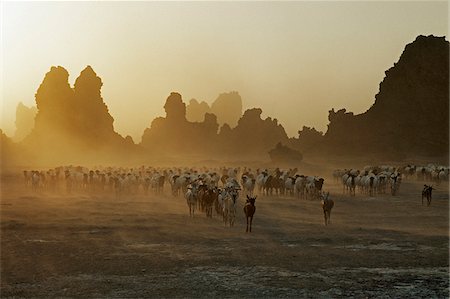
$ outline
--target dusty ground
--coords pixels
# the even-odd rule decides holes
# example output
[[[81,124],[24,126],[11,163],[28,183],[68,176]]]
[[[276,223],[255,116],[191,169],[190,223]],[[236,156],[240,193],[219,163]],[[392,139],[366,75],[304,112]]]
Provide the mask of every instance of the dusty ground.
[[[405,181],[401,187],[400,195],[371,198],[359,195],[354,198],[341,195],[341,188],[330,186],[330,180],[326,181],[325,189],[330,190],[335,203],[331,226],[324,227],[320,202],[281,197],[257,197],[253,232],[246,235],[241,200],[236,225],[232,228],[224,227],[220,218],[208,219],[201,213],[190,219],[185,199],[169,196],[139,196],[120,199],[92,194],[55,195],[44,192],[33,193],[9,175],[2,180],[1,209],[1,297],[105,297],[112,298],[163,297],[218,298],[301,297],[369,297],[447,298],[449,294],[449,197],[447,184],[437,187],[431,207],[421,206],[420,199],[421,183]]]

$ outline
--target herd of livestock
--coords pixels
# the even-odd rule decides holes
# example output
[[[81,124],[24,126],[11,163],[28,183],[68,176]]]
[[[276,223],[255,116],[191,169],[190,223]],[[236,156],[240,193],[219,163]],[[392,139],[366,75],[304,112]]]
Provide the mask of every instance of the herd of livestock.
[[[401,173],[395,168],[387,166],[388,167],[365,167],[362,171],[353,169],[349,170],[335,170],[333,174],[334,178],[337,180],[341,179],[343,186],[343,192],[355,196],[356,190],[363,194],[366,194],[370,196],[374,196],[377,194],[385,194],[389,192],[392,196],[398,194],[402,179]]]
[[[199,211],[212,218],[214,214],[222,218],[226,225],[233,226],[236,215],[236,206],[240,197],[247,198],[246,205],[244,211],[253,211],[256,195],[265,196],[286,196],[312,200],[321,198],[326,222],[326,205],[329,213],[333,205],[323,190],[324,178],[299,174],[297,168],[283,170],[279,168],[270,169],[232,168],[158,168],[141,166],[136,168],[116,167],[95,167],[91,169],[80,166],[62,166],[43,171],[34,170],[23,172],[25,185],[35,191],[76,193],[85,192],[99,194],[112,195],[119,199],[123,197],[136,195],[161,194],[170,186],[170,193],[176,197],[183,196],[186,200],[191,217]],[[386,194],[397,195],[403,178],[434,182],[438,184],[443,181],[448,181],[449,173],[449,167],[430,164],[426,166],[407,165],[403,167],[383,166],[367,166],[360,170],[353,169],[335,170],[332,175],[336,183],[342,183],[343,193],[355,196],[356,191],[364,195],[375,196],[379,194]]]
[[[36,191],[75,193],[86,192],[98,194],[112,195],[118,198],[136,195],[161,194],[170,185],[170,193],[175,197],[184,196],[189,208],[189,213],[192,217],[198,211],[205,213],[207,217],[213,217],[213,213],[222,218],[225,225],[234,226],[236,214],[236,206],[240,197],[247,197],[247,204],[253,205],[257,195],[278,196],[282,195],[308,199],[324,199],[322,188],[325,180],[321,177],[298,174],[296,168],[283,170],[278,168],[272,169],[228,168],[156,168],[143,166],[136,168],[114,167],[96,167],[92,169],[79,166],[63,166],[43,171],[23,171],[25,185]]]
[[[169,168],[163,169],[143,166],[138,168],[108,167],[97,167],[93,169],[79,166],[64,166],[42,171],[24,171],[25,184],[35,190],[41,189],[52,192],[64,191],[68,193],[86,191],[100,193],[113,193],[118,197],[125,195],[134,195],[141,194],[146,195],[150,192],[157,194],[161,193],[165,190],[165,186],[169,185],[173,196],[186,195],[189,188],[194,193],[203,190],[216,188],[220,191],[225,191],[229,193],[236,191],[245,195],[284,195],[310,199],[318,198],[322,190],[324,179],[317,176],[308,176],[297,173],[297,169],[282,170],[278,168],[269,170],[245,168],[215,168],[211,169],[205,168],[198,169],[188,168]]]

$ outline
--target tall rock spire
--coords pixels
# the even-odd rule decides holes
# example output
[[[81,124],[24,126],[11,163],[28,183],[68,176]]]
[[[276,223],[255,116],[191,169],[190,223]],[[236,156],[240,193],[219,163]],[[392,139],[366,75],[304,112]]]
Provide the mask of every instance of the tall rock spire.
[[[94,71],[91,66],[87,66],[80,74],[76,80],[74,85],[74,89],[76,108],[76,121],[79,133],[90,139],[106,138],[112,134],[113,134],[113,118],[109,113],[108,109],[101,96],[101,88],[103,84],[101,79]]]

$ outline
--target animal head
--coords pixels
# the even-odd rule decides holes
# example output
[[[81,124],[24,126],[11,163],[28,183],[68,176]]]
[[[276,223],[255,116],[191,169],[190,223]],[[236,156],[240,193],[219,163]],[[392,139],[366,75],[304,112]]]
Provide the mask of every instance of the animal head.
[[[322,200],[323,201],[324,201],[328,200],[329,196],[329,192],[326,193],[326,195],[324,191],[321,191],[319,194],[319,195]]]
[[[256,204],[255,203],[255,199],[256,201],[257,196],[251,197],[248,195],[247,196],[247,202],[251,204],[252,205]]]

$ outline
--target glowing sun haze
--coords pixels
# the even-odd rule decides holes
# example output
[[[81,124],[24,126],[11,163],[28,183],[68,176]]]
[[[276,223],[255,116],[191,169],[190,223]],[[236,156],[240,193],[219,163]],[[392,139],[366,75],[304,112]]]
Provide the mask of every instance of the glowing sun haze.
[[[144,130],[156,116],[164,116],[163,104],[172,90],[181,93],[186,104],[192,98],[212,103],[221,92],[238,91],[243,99],[244,108],[261,107],[264,115],[277,118],[291,137],[305,124],[326,131],[328,111],[332,108],[345,108],[356,113],[364,112],[372,104],[385,71],[397,61],[406,44],[411,42],[419,35],[448,36],[448,2],[384,2],[2,2],[1,28],[2,40],[2,116],[0,126],[10,136],[14,134],[15,108],[20,101],[28,106],[35,105],[34,94],[51,66],[61,65],[69,71],[71,84],[87,64],[91,65],[103,82],[102,96],[115,120],[115,129],[122,135],[130,135],[139,143]]]

